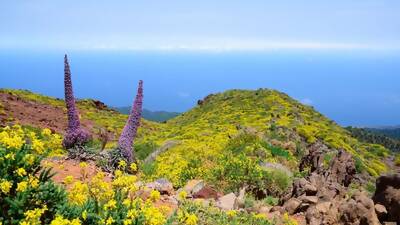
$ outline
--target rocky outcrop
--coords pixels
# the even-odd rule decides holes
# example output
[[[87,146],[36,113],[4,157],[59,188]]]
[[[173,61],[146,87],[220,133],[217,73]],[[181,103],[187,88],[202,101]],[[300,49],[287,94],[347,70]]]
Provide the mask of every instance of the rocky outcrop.
[[[380,225],[377,215],[375,211],[374,203],[365,193],[361,192],[355,192],[352,197],[345,202],[341,204],[339,208],[340,218],[339,220],[341,224],[350,225]]]
[[[381,220],[400,223],[400,177],[399,173],[394,175],[388,175],[379,177],[376,182],[376,191],[373,197],[373,201],[377,204],[384,206],[388,215],[380,217]]]
[[[332,162],[329,169],[326,172],[325,177],[331,181],[329,182],[336,182],[346,187],[348,187],[353,179],[356,173],[356,170],[354,161],[351,154],[348,153],[344,151],[339,151],[336,157]]]
[[[309,150],[309,154],[304,157],[300,166],[300,170],[309,167],[311,172],[306,178],[301,178],[294,181],[292,190],[291,197],[286,200],[280,211],[286,212],[290,214],[300,213],[304,213],[307,224],[316,225],[329,225],[340,224],[353,225],[380,224],[373,201],[364,192],[357,192],[348,198],[348,187],[354,178],[356,173],[354,160],[350,154],[344,151],[338,151],[327,168],[323,163],[324,154],[328,151],[328,148],[319,142],[311,146]]]
[[[316,142],[308,148],[308,154],[305,155],[302,159],[299,166],[299,170],[302,171],[307,167],[310,167],[310,172],[319,171],[317,172],[322,172],[322,170],[324,155],[327,152],[329,152],[329,148],[327,146],[320,142]]]

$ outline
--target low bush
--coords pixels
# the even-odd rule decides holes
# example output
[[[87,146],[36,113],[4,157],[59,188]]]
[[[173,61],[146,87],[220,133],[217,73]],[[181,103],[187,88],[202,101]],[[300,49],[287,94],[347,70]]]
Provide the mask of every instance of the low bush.
[[[217,186],[228,191],[238,191],[241,187],[246,186],[258,196],[261,192],[264,195],[280,196],[287,190],[291,183],[292,178],[288,176],[285,172],[275,169],[269,169],[267,170],[261,167],[259,161],[248,157],[244,153],[237,155],[228,154],[221,157],[220,162],[213,172],[213,181],[218,184]]]

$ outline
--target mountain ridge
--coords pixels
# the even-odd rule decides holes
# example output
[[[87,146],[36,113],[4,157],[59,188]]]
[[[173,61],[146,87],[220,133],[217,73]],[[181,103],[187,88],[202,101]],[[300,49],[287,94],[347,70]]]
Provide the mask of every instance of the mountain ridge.
[[[157,110],[155,111],[144,108],[142,111],[142,117],[150,121],[159,122],[164,122],[177,116],[181,114],[182,113],[176,112],[172,112],[161,110]],[[114,109],[123,114],[129,115],[131,108],[131,107],[126,106],[128,107],[111,107]]]

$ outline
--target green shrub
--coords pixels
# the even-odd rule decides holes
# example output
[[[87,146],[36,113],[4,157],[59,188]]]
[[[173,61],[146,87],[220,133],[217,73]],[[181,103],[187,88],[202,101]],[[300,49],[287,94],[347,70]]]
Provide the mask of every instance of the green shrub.
[[[187,201],[181,207],[177,214],[174,215],[175,218],[172,218],[171,221],[181,221],[178,219],[184,215],[196,215],[197,220],[198,218],[197,224],[208,225],[226,224],[233,225],[270,225],[275,224],[271,221],[267,220],[265,215],[235,211],[231,211],[225,212],[215,208],[207,207],[202,206],[202,205]]]
[[[400,154],[396,154],[395,159],[395,164],[396,166],[400,166]]]
[[[273,169],[263,169],[260,165],[260,161],[251,158],[242,153],[243,154],[236,155],[228,154],[221,157],[219,164],[214,170],[212,180],[219,185],[217,186],[227,191],[238,191],[242,186],[247,186],[249,190],[253,191],[255,194],[264,193],[264,195],[270,194],[274,196],[279,196],[285,192],[291,183],[292,178],[287,175],[284,171]]]
[[[357,173],[361,173],[366,170],[366,168],[363,162],[359,157],[355,157],[354,160],[355,158],[355,165]]]
[[[228,144],[227,145],[226,150],[234,153],[237,154],[244,152],[245,148],[250,145],[256,143],[260,142],[259,137],[255,136],[257,135],[246,133],[242,133],[237,136],[229,140]]]
[[[159,147],[153,142],[148,142],[144,143],[138,143],[134,144],[134,150],[138,159],[141,160],[147,159],[146,158],[146,157],[156,150]]]
[[[38,219],[45,223],[51,222],[59,208],[66,204],[66,195],[64,190],[51,181],[51,174],[49,169],[43,169],[40,164],[41,160],[43,156],[29,154],[33,151],[28,145],[24,145],[19,149],[0,147],[0,220],[5,224],[17,224],[23,221],[26,212],[31,212],[36,211],[42,214]],[[36,177],[34,174],[40,174]],[[44,206],[46,207],[44,211]]]

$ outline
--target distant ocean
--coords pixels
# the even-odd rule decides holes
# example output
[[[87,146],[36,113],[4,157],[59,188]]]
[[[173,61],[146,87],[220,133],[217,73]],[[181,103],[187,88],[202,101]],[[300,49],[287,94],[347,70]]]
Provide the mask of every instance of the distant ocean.
[[[229,52],[210,53],[200,52],[146,52],[74,51],[68,52],[72,71],[75,92],[78,98],[95,98],[113,106],[129,106],[134,97],[138,80],[143,78],[145,89],[145,107],[152,110],[185,111],[194,106],[198,100],[210,93],[220,92],[229,89],[244,89],[273,88],[284,92],[304,103],[313,105],[319,111],[343,125],[369,126],[396,125],[400,124],[400,53],[372,51],[312,51]],[[1,50],[0,55],[0,88],[13,88],[26,89],[52,96],[63,97],[63,52],[50,51],[45,52]]]

